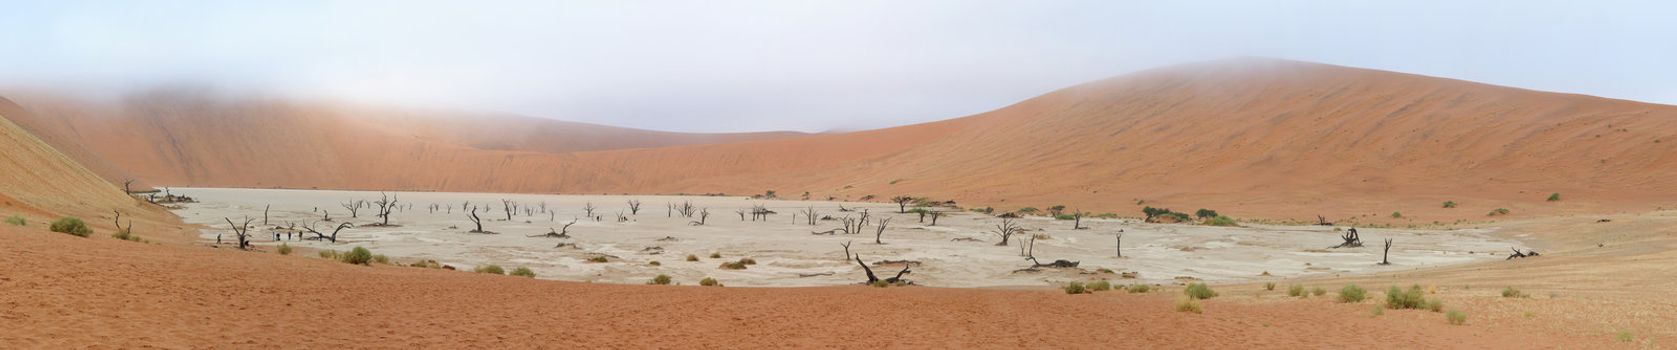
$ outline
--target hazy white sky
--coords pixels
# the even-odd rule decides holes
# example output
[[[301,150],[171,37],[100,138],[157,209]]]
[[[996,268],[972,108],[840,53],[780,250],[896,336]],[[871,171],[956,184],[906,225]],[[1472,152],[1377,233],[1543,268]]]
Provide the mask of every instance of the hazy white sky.
[[[0,85],[68,87],[106,94],[164,84],[204,84],[221,90],[487,112],[505,112],[622,126],[681,131],[818,130],[871,128],[942,119],[986,111],[1062,87],[1160,65],[1237,56],[1264,56],[1410,72],[1528,88],[1677,104],[1677,6],[1657,1],[866,1],[189,1],[0,1]]]

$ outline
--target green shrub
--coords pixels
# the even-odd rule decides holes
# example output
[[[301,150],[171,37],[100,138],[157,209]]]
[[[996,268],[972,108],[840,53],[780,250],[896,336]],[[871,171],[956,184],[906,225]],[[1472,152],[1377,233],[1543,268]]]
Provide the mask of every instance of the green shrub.
[[[1400,212],[1396,211],[1394,211],[1391,215],[1392,218],[1402,218],[1403,216]]]
[[[482,265],[475,268],[473,272],[501,275],[505,274],[505,270],[501,267],[497,265],[490,264],[488,265]]]
[[[1218,294],[1207,285],[1203,283],[1190,283],[1185,290],[1185,294],[1189,297],[1195,299],[1209,299],[1217,296]]]
[[[1449,324],[1454,325],[1464,325],[1467,317],[1466,314],[1460,311],[1454,310],[1450,310],[1446,315]]]
[[[1149,293],[1151,290],[1151,286],[1146,284],[1132,284],[1126,289],[1130,293]]]
[[[1098,281],[1091,282],[1087,284],[1088,289],[1092,292],[1103,291],[1107,291],[1111,289],[1111,283],[1105,280],[1096,280]]]
[[[1320,297],[1321,296],[1325,295],[1326,291],[1324,288],[1317,286],[1319,287],[1314,287],[1311,292],[1312,295]]]
[[[1287,295],[1293,297],[1306,297],[1305,288],[1302,284],[1294,284],[1289,286]]]
[[[1204,219],[1215,218],[1220,216],[1216,211],[1202,208],[1196,211],[1194,215],[1197,218]]]
[[[715,259],[722,258],[722,255],[718,252],[714,252],[710,254],[709,257]]]
[[[370,263],[373,259],[373,254],[368,249],[357,246],[350,251],[339,256],[339,260],[345,263],[364,265],[370,265]]]
[[[1510,210],[1509,210],[1505,208],[1499,208],[1494,210],[1487,214],[1487,216],[1493,216],[1506,215],[1510,214]]]
[[[661,266],[661,262],[654,260],[655,261],[650,261],[648,264],[651,266]]]
[[[285,243],[281,243],[283,244],[277,248],[277,253],[281,255],[290,255],[294,249]]]
[[[1080,282],[1071,282],[1064,287],[1064,291],[1068,294],[1083,294],[1088,292],[1085,285]]]
[[[699,282],[701,286],[714,287],[722,287],[723,285],[713,278],[709,277],[705,277]]]
[[[1025,207],[1017,210],[1017,213],[1022,214],[1028,215],[1037,213],[1041,210],[1033,207]]]
[[[1526,298],[1530,296],[1523,292],[1518,289],[1511,287],[1505,287],[1501,292],[1501,296],[1505,298]]]
[[[750,258],[740,258],[739,263],[747,265],[756,265],[757,263],[754,259]]]
[[[1553,193],[1548,197],[1547,197],[1546,201],[1553,202],[1562,200],[1559,193]]]
[[[434,260],[419,260],[408,266],[414,267],[425,268],[440,269],[442,265],[438,262]]]
[[[509,275],[514,276],[526,277],[533,278],[537,275],[530,269],[526,267],[521,266],[514,269]]]
[[[318,252],[319,257],[323,258],[332,259],[338,259],[338,253],[334,250],[323,250]]]
[[[377,254],[372,257],[372,261],[375,263],[385,264],[389,264],[390,260],[389,260],[388,256],[381,254]]]
[[[1178,312],[1186,312],[1198,314],[1202,313],[1202,305],[1198,300],[1192,297],[1185,297],[1178,300],[1175,307]]]
[[[609,261],[607,257],[603,256],[592,256],[588,258],[587,257],[586,261],[592,263],[605,263]]]
[[[724,262],[718,267],[722,269],[735,270],[743,270],[747,268],[747,265],[741,262],[736,261],[734,262]]]
[[[1620,331],[1615,335],[1615,339],[1620,342],[1626,342],[1626,343],[1634,341],[1634,336],[1628,331]]]
[[[64,233],[81,237],[87,237],[91,235],[92,231],[81,219],[74,217],[63,217],[50,224],[49,229],[54,232]]]
[[[669,275],[659,274],[647,282],[647,284],[652,285],[668,285],[672,282],[672,278]]]
[[[1455,208],[1457,207],[1457,203],[1452,201],[1444,201],[1442,205],[1443,208]]]
[[[112,238],[129,241],[140,241],[141,239],[136,235],[132,235],[130,231],[125,229],[120,229],[111,235]]]
[[[1106,219],[1115,219],[1119,217],[1118,214],[1114,213],[1100,213],[1102,214],[1094,215],[1095,218]]]
[[[685,259],[686,261],[693,262],[699,261],[699,258],[695,255],[689,254]]]
[[[21,216],[13,215],[8,217],[4,221],[5,223],[17,226],[27,226],[27,220]]]
[[[1359,303],[1366,299],[1366,290],[1361,287],[1354,284],[1347,285],[1341,289],[1338,296],[1338,300],[1343,303]]]
[[[1216,216],[1211,218],[1204,221],[1204,225],[1212,226],[1231,227],[1236,227],[1240,225],[1233,219],[1229,217],[1225,216]]]
[[[1078,218],[1073,214],[1056,214],[1058,215],[1054,215],[1054,219],[1059,220],[1074,220]]]
[[[1263,286],[1266,291],[1272,291],[1275,289],[1276,285],[1274,282],[1266,282]]]
[[[1413,285],[1407,292],[1395,286],[1390,287],[1387,292],[1387,308],[1394,309],[1421,309],[1427,306],[1424,298],[1422,288],[1418,285]]]
[[[1431,299],[1426,301],[1426,309],[1433,312],[1438,312],[1442,311],[1443,307],[1442,301],[1437,299]]]
[[[883,280],[876,280],[876,281],[872,283],[872,286],[880,288],[885,288],[890,286],[891,285],[887,282]]]

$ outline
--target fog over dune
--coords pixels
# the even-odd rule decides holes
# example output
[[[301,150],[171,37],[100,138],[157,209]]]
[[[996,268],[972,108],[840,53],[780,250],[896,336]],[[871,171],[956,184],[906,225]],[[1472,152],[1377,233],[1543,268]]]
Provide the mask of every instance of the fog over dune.
[[[1528,3],[1515,1],[1457,2],[1218,1],[1163,4],[1134,1],[1005,1],[849,2],[771,1],[677,2],[429,1],[143,2],[56,1],[8,4],[1,13],[0,86],[48,87],[90,95],[117,96],[161,85],[198,85],[233,94],[302,98],[490,113],[508,113],[644,129],[699,132],[860,130],[946,119],[995,109],[1061,87],[1156,66],[1238,56],[1263,56],[1433,75],[1518,87],[1662,103],[1677,103],[1677,49],[1667,43],[1677,26],[1665,16],[1675,10],[1666,4],[1631,2]]]

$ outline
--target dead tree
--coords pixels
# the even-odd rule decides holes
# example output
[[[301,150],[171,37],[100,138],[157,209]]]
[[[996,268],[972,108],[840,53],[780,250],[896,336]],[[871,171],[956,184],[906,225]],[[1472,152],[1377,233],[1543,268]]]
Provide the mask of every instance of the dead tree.
[[[595,217],[594,210],[597,209],[591,202],[587,202],[583,208],[586,217]]]
[[[238,248],[242,250],[248,250],[250,247],[250,240],[249,242],[250,235],[248,231],[248,227],[252,220],[247,217],[242,225],[236,224],[229,219],[224,217],[224,221],[225,219],[233,229],[238,241]]]
[[[899,213],[906,213],[906,205],[913,203],[916,199],[915,197],[907,196],[897,196],[890,199],[895,203],[899,205]]]
[[[1032,263],[1031,269],[1047,267],[1048,268],[1075,268],[1080,265],[1080,261],[1070,261],[1062,259],[1055,260],[1054,262],[1047,264],[1043,264],[1033,257],[1029,257],[1025,260],[1030,260]]]
[[[629,221],[628,217],[624,215],[620,212],[616,213],[617,222],[621,223]]]
[[[874,273],[869,266],[860,259],[859,255],[856,255],[855,261],[862,266],[868,279],[866,283],[870,285],[875,283],[881,281]],[[894,277],[883,280],[885,282],[889,284],[895,284],[900,282],[904,282],[901,277],[906,274],[910,273],[910,267],[913,264],[904,263],[904,269],[902,270]]]
[[[638,215],[638,211],[640,210],[641,205],[641,201],[637,200],[628,200],[627,203],[629,207],[630,211],[630,215]]]
[[[1317,215],[1318,219],[1318,223],[1316,223],[1320,226],[1333,226],[1333,223],[1328,221],[1325,217],[1321,215]]]
[[[476,213],[478,208],[476,207],[472,207],[469,212],[469,219],[473,222],[475,226],[474,230],[468,231],[471,233],[481,233],[492,234],[493,232],[486,231],[483,229],[482,220]]]
[[[1378,265],[1390,265],[1389,259],[1389,252],[1393,243],[1393,239],[1388,238],[1383,242],[1385,242],[1382,260]]]
[[[315,234],[317,239],[324,239],[336,244],[336,239],[339,232],[343,229],[354,226],[350,223],[346,222],[338,225],[329,236],[318,231],[313,228],[313,222],[305,226],[305,230]]]
[[[767,221],[769,215],[778,213],[761,205],[756,205],[750,210],[754,221],[759,221],[757,220]]]
[[[1339,245],[1331,247],[1329,248],[1344,248],[1363,247],[1360,237],[1356,228],[1350,228],[1345,233],[1340,236],[1344,242]]]
[[[1074,219],[1074,230],[1087,229],[1081,226],[1081,219],[1087,215],[1087,213],[1076,209],[1073,209],[1072,215]]]
[[[333,221],[331,218],[328,210],[323,209],[319,211],[321,211],[323,215],[322,221],[328,222],[332,222]]]
[[[396,196],[391,196],[381,192],[381,199],[375,202],[377,213],[377,217],[381,217],[381,222],[378,226],[390,226],[389,221],[390,212],[397,207],[399,200]]]
[[[1003,218],[1001,223],[996,225],[994,230],[991,233],[1000,237],[1000,241],[995,245],[1000,246],[1007,246],[1011,237],[1016,234],[1023,233],[1025,230],[1014,222],[1012,218]]]
[[[1028,246],[1027,251],[1022,255],[1034,260],[1034,243],[1038,236],[1039,235],[1032,234],[1027,244],[1021,246]]]
[[[538,203],[539,208],[541,213],[547,213],[547,204],[545,201]]]
[[[745,216],[746,212],[744,209],[738,209],[740,210],[736,210],[736,212],[742,222],[746,220]],[[753,218],[755,219],[755,215]]]
[[[852,256],[849,249],[853,241],[848,241],[840,245],[844,246],[845,258],[842,260],[849,260]]]
[[[269,205],[265,205],[263,219],[263,224],[261,224],[265,227],[269,225],[269,211],[271,207],[271,204],[267,204]]]
[[[685,218],[692,218],[695,213],[700,209],[692,205],[690,201],[685,201],[678,206],[672,205],[675,211],[679,213]]]
[[[130,195],[134,193],[131,188],[131,184],[136,181],[133,179],[125,179],[124,183],[123,181],[123,186],[125,194],[130,194]]]
[[[545,234],[536,235],[532,235],[528,237],[556,238],[563,239],[567,239],[571,237],[568,234],[568,228],[577,223],[577,219],[573,219],[573,221],[563,225],[558,231],[554,231],[550,226],[550,232]]]
[[[881,238],[883,234],[886,230],[891,219],[890,216],[880,219],[876,227],[876,244],[883,244]]]
[[[1121,230],[1116,234],[1115,245],[1115,251],[1116,257],[1122,257],[1121,248],[1121,240],[1123,235],[1123,231]]]
[[[806,218],[807,224],[813,226],[817,224],[818,218],[818,213],[813,206],[808,207],[808,208],[801,211]]]
[[[934,210],[929,210],[929,214],[931,218],[931,222],[930,226],[936,226],[939,218],[942,214],[942,211]]]
[[[353,218],[358,218],[358,212],[361,207],[364,201],[360,200],[354,200],[348,202],[342,203],[341,206],[345,208],[351,212]]]
[[[690,221],[688,225],[695,226],[701,226],[705,225],[707,219],[710,214],[708,211],[708,208],[701,210],[698,214],[700,219],[696,221]]]
[[[1511,260],[1515,258],[1523,258],[1536,257],[1541,255],[1534,250],[1528,250],[1527,252],[1523,253],[1516,248],[1510,248],[1514,252],[1504,260]]]
[[[514,207],[516,203],[510,200],[502,199],[503,207],[503,211],[505,212],[506,220],[509,221],[512,219],[512,215],[515,210]]]

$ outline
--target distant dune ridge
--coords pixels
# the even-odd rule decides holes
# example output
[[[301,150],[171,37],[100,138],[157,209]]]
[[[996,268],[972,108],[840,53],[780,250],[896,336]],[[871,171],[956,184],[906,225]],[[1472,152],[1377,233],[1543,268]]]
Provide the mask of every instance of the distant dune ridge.
[[[985,113],[937,122],[867,131],[827,134],[766,133],[709,135],[658,132],[506,116],[455,118],[445,114],[285,101],[226,101],[165,94],[133,97],[119,103],[96,104],[42,94],[14,98],[30,113],[6,116],[107,178],[128,176],[159,185],[569,193],[725,193],[744,196],[775,189],[779,196],[851,199],[914,195],[1006,209],[1063,205],[1088,211],[1137,215],[1142,204],[1184,211],[1207,207],[1240,217],[1309,218],[1320,215],[1423,221],[1483,218],[1492,208],[1510,208],[1515,215],[1652,209],[1677,205],[1677,107],[1577,95],[1533,91],[1416,75],[1280,60],[1245,58],[1166,67],[1078,85]],[[1554,192],[1565,194],[1564,202],[1544,202]],[[1444,200],[1461,203],[1456,209],[1441,208]],[[1398,210],[1405,219],[1385,217]]]

